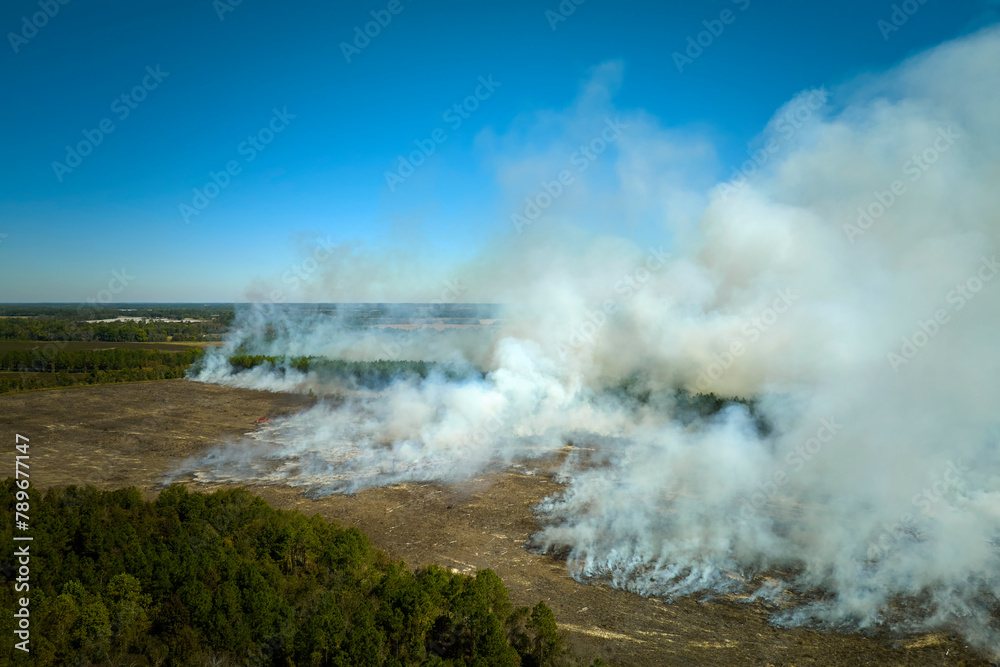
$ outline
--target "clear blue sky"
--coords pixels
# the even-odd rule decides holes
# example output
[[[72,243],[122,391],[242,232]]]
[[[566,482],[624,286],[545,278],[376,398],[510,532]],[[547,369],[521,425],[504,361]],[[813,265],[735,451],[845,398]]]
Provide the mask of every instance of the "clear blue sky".
[[[886,40],[876,23],[891,16],[893,3],[855,0],[823,3],[752,0],[669,3],[587,0],[553,29],[545,10],[558,11],[559,1],[484,3],[425,0],[317,2],[174,0],[121,2],[41,0],[59,9],[36,31],[22,23],[42,10],[38,1],[12,0],[0,10],[4,143],[0,195],[0,301],[79,301],[101,289],[122,268],[136,276],[121,301],[240,301],[257,278],[281,274],[300,257],[301,241],[315,235],[377,248],[408,237],[441,262],[464,256],[506,229],[508,211],[495,211],[499,184],[476,139],[486,130],[502,137],[525,114],[570,107],[594,67],[619,60],[624,72],[615,107],[648,112],[666,128],[698,126],[713,138],[723,179],[777,108],[798,92],[890,67],[909,55],[997,20],[996,3],[983,0],[929,0]],[[384,173],[437,127],[447,136],[417,175],[390,191]],[[700,56],[679,73],[671,55],[728,8],[735,18]],[[232,160],[240,171],[203,210],[185,220],[179,207]],[[442,113],[477,90],[479,77],[491,76],[502,85],[455,129]],[[392,20],[347,62],[341,46],[381,10]],[[114,127],[70,172],[52,164],[67,163],[66,147],[92,136],[106,118]],[[242,142],[270,124],[275,107],[296,116],[256,155]],[[114,102],[146,81],[143,101]],[[159,82],[146,67],[167,73]]]

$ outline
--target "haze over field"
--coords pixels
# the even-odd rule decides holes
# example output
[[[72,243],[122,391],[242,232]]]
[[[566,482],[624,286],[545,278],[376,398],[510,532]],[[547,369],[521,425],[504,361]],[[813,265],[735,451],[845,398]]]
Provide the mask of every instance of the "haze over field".
[[[521,598],[553,600],[575,643],[636,664],[800,663],[817,657],[840,664],[875,647],[901,663],[1000,661],[1000,139],[1000,0],[660,3],[629,1],[292,3],[193,0],[131,4],[17,0],[0,13],[8,48],[4,82],[27,103],[7,105],[9,133],[0,210],[0,417],[14,431],[30,424],[40,490],[90,480],[109,489],[137,482],[151,496],[158,481],[255,487],[284,506],[326,513],[370,533],[394,560],[497,572]],[[107,652],[74,628],[53,660],[130,661],[135,650],[110,613]],[[434,629],[413,656],[474,662],[457,643],[450,611],[420,619]],[[229,613],[208,613],[193,585],[180,609],[150,602],[151,613],[215,623]],[[256,652],[287,644],[300,617],[291,613],[252,640]],[[48,602],[32,613],[32,630],[64,632],[42,573]],[[288,546],[288,565],[311,571],[321,544]],[[205,660],[243,662],[220,632]],[[179,650],[166,659],[147,641],[148,664],[194,661]],[[152,564],[142,576],[169,599],[174,593]],[[208,574],[213,605],[232,602]],[[761,609],[785,631],[760,632]],[[417,546],[423,531],[450,535]],[[490,635],[521,638],[513,624]],[[335,632],[308,631],[319,646]],[[384,597],[371,609],[395,612]]]
[[[568,553],[569,572],[649,595],[736,591],[781,604],[776,621],[838,628],[957,629],[983,649],[1000,647],[996,610],[1000,593],[1000,466],[996,398],[1000,393],[1000,359],[994,350],[1000,295],[996,278],[1000,201],[1000,30],[991,28],[928,50],[877,76],[868,75],[835,87],[804,90],[778,109],[755,143],[757,156],[724,184],[711,179],[712,136],[666,128],[647,113],[617,107],[613,96],[623,74],[615,62],[598,67],[569,110],[538,114],[506,136],[489,138],[503,148],[498,179],[514,194],[540,182],[529,199],[510,194],[511,229],[467,262],[424,270],[421,258],[342,250],[314,267],[308,288],[325,301],[407,300],[442,288],[442,301],[505,303],[499,324],[481,329],[406,332],[345,327],[336,317],[269,304],[244,310],[225,346],[209,355],[194,380],[270,390],[327,393],[336,386],[320,372],[295,370],[290,358],[435,360],[454,372],[350,394],[341,404],[328,402],[189,463],[203,479],[284,482],[325,494],[413,480],[462,480],[494,465],[525,464],[574,444],[563,471],[566,490],[537,508],[545,526],[535,539],[538,547]],[[709,419],[693,418],[676,389],[753,399],[755,414],[736,402]],[[639,241],[609,232],[651,217],[668,221],[669,237]],[[289,362],[235,373],[227,358],[238,352],[287,357]],[[580,172],[566,158],[613,126],[601,155]],[[562,140],[541,144],[532,139],[540,127],[559,127]],[[572,170],[573,181],[554,194],[561,170]]]

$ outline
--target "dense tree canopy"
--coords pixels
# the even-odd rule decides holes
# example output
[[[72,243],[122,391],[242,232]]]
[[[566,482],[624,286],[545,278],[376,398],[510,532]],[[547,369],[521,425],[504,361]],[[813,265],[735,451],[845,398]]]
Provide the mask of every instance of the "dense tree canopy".
[[[0,318],[0,340],[53,341],[148,342],[218,340],[226,327],[221,321],[215,320],[206,322],[132,321],[92,322],[44,317],[26,317],[22,318]]]
[[[32,529],[30,593],[30,607],[32,656],[36,665],[95,664],[170,665],[217,664],[248,665],[334,665],[541,666],[569,663],[552,613],[545,604],[513,609],[503,582],[489,569],[467,577],[433,566],[414,572],[379,551],[357,530],[296,512],[276,510],[244,489],[228,490],[206,495],[173,485],[149,503],[133,488],[110,491],[72,487],[31,494]],[[0,486],[0,502],[5,542],[11,543],[16,486],[11,478]],[[15,609],[13,585],[2,588],[4,609]],[[14,618],[7,613],[0,622],[0,632],[12,638]],[[6,580],[16,568],[9,550],[0,565]],[[9,658],[16,652],[9,640],[4,651]]]
[[[52,350],[15,350],[0,354],[0,371],[6,371],[7,375],[0,375],[0,393],[79,384],[93,384],[183,378],[188,367],[202,355],[202,349],[190,348],[176,352],[147,349],[61,350],[56,347]]]

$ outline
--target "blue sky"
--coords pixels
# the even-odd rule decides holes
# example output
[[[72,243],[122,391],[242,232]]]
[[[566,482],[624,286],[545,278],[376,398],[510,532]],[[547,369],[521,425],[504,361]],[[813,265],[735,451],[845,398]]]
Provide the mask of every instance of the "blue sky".
[[[6,36],[0,50],[6,134],[0,196],[0,301],[82,301],[105,287],[116,270],[135,276],[118,301],[229,301],[246,299],[251,286],[281,275],[301,261],[303,249],[316,237],[375,251],[416,249],[430,262],[458,261],[511,230],[490,137],[510,140],[522,119],[571,107],[596,68],[613,61],[622,73],[613,106],[655,117],[661,126],[709,136],[717,154],[717,180],[723,180],[778,108],[802,90],[836,84],[883,69],[934,45],[997,21],[996,4],[978,0],[925,0],[896,31],[883,30],[895,10],[890,2],[791,3],[751,0],[674,3],[585,1],[564,17],[558,1],[489,3],[400,0],[393,2],[279,3],[272,0],[154,1],[131,3],[17,0],[0,9],[0,24]],[[416,150],[415,140],[435,149],[413,176],[389,186],[385,173],[399,168],[397,157]],[[718,33],[680,72],[672,55],[713,26]],[[378,34],[344,55],[358,28],[380,17]],[[199,211],[194,190],[203,189],[213,174],[225,186]],[[466,119],[444,113],[478,91]],[[76,165],[65,147],[97,143]],[[545,141],[543,125],[524,141]]]

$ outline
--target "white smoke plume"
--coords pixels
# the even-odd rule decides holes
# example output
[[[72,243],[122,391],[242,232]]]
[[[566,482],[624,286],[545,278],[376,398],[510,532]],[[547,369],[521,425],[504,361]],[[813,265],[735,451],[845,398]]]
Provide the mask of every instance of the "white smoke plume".
[[[645,113],[621,113],[610,104],[618,66],[601,67],[570,110],[519,120],[508,136],[481,138],[511,199],[504,221],[567,168],[577,147],[600,135],[610,117],[624,129],[536,218],[490,243],[490,249],[457,270],[470,277],[463,300],[505,303],[502,322],[484,329],[435,332],[344,328],[338,319],[259,311],[248,313],[228,346],[209,358],[196,379],[280,391],[334,390],[321,374],[265,366],[234,374],[225,359],[241,345],[257,354],[372,360],[382,358],[426,360],[465,370],[459,379],[439,372],[331,401],[191,464],[201,478],[290,483],[328,494],[405,480],[454,480],[492,466],[524,464],[575,443],[562,471],[566,490],[538,507],[545,528],[534,538],[538,547],[566,554],[570,571],[581,580],[598,578],[646,595],[734,592],[775,603],[777,622],[840,628],[957,629],[988,651],[1000,648],[1000,452],[1000,356],[996,349],[1000,296],[996,250],[1000,224],[1000,31],[994,28],[934,48],[888,71],[829,89],[806,90],[777,112],[734,179],[712,187],[707,175],[719,172],[709,142],[688,132],[662,129]],[[673,388],[752,399],[753,411],[738,402],[707,418],[694,418],[688,401]],[[540,150],[533,129],[560,127],[563,137]],[[268,323],[277,328],[270,343],[257,335]]]

